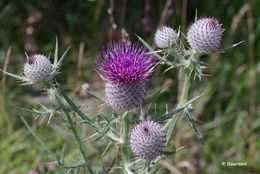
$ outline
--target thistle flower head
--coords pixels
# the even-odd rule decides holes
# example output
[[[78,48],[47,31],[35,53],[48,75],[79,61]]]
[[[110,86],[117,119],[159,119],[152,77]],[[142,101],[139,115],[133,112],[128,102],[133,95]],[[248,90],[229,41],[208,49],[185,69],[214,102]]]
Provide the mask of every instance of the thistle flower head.
[[[105,86],[105,90],[106,100],[115,110],[124,112],[125,111],[129,110],[141,105],[147,93],[147,86],[146,82],[142,81],[140,81],[130,84],[122,84],[111,82],[106,82]]]
[[[220,46],[222,35],[222,31],[221,26],[217,20],[213,18],[201,18],[193,23],[188,30],[187,37],[188,42],[191,47],[199,53],[204,53],[208,54],[217,51]]]
[[[142,158],[147,160],[151,160],[160,155],[161,152],[166,142],[166,134],[163,127],[158,123],[154,121],[148,120],[140,123],[135,126],[132,130],[130,134],[130,138],[129,140],[130,146],[132,150],[137,157]]]
[[[172,28],[164,26],[161,26],[156,32],[154,40],[157,47],[162,48],[166,48],[176,42],[178,38],[178,35]]]
[[[107,81],[113,82],[121,84],[130,84],[139,81],[146,81],[150,80],[153,70],[155,60],[153,54],[148,54],[148,50],[138,44],[129,44],[125,42],[120,42],[118,43],[108,43],[106,47],[105,46],[97,56],[96,65],[97,69],[106,80]]]
[[[33,56],[28,58],[27,61],[24,66],[24,75],[25,77],[33,82],[36,82],[42,80],[46,78],[51,74],[53,67],[49,59],[46,57],[42,55],[37,54]]]

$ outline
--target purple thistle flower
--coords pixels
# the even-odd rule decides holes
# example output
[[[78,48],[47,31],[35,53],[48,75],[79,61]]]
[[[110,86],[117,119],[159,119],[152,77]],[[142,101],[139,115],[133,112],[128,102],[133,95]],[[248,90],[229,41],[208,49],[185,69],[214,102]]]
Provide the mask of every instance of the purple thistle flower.
[[[117,43],[108,43],[106,47],[103,48],[97,57],[96,64],[96,68],[105,79],[106,84],[105,87],[106,98],[108,103],[115,109],[125,111],[134,108],[142,103],[146,94],[146,87],[147,82],[151,79],[155,64],[155,60],[153,54],[148,54],[148,50],[138,44],[129,44],[125,42],[121,42]]]
[[[147,120],[140,123],[135,126],[132,130],[130,134],[130,136],[129,143],[132,150],[137,157],[142,158],[147,160],[151,160],[158,156],[161,152],[166,142],[166,134],[164,129],[160,124],[156,122],[151,120]]]
[[[133,83],[137,81],[146,81],[150,80],[153,70],[154,62],[154,58],[151,54],[147,54],[148,50],[145,48],[138,45],[140,44],[129,44],[125,42],[120,42],[118,43],[108,43],[106,48],[105,46],[98,55],[96,63],[97,69],[106,79],[108,81],[114,82],[122,84],[129,84]]]
[[[188,40],[190,46],[199,53],[204,53],[208,54],[217,51],[220,46],[222,35],[222,31],[221,26],[217,20],[213,18],[201,18],[193,23],[188,30],[187,36],[187,40]]]

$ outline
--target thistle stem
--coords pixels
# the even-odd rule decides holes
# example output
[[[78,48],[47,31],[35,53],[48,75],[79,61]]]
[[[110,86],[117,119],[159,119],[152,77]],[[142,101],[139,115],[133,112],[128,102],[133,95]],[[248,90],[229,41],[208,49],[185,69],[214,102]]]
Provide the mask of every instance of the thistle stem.
[[[190,70],[186,68],[182,71],[184,71],[183,79],[183,83],[181,89],[182,87],[181,93],[179,98],[178,107],[181,107],[182,106],[187,102],[188,96],[190,85]]]
[[[181,107],[187,102],[188,98],[189,91],[190,87],[190,73],[189,69],[185,68],[183,71],[183,72],[182,76],[181,74],[179,80],[182,80],[181,78],[183,78],[183,80],[181,87],[180,85],[181,89],[178,104],[177,108],[178,107]],[[177,147],[180,147],[181,145],[181,136],[179,132],[177,135],[176,133],[175,143]],[[181,120],[179,119],[179,115],[183,114],[181,113],[180,112],[176,121],[176,130],[179,130],[181,125]],[[180,161],[180,155],[178,154],[176,154],[175,159],[176,161]],[[171,133],[171,137],[173,132],[173,130]]]
[[[87,164],[88,158],[87,160],[87,155],[86,155],[81,143],[81,141],[75,126],[70,115],[71,114],[66,113],[66,117],[68,121],[70,127],[72,131],[74,137],[78,145],[80,151],[84,159],[85,163],[85,165],[90,173],[91,173],[91,168]]]
[[[128,163],[129,159],[129,155],[127,146],[128,142],[129,128],[129,120],[127,114],[124,114],[122,117],[122,145],[121,143],[122,147],[122,153],[123,161],[124,163]]]
[[[183,71],[184,74],[180,77],[183,77],[183,83],[182,83],[180,95],[179,100],[177,106],[177,107],[181,107],[182,106],[187,102],[188,96],[190,85],[190,70],[187,68],[186,67]],[[168,140],[172,137],[173,131],[173,127],[171,127],[174,123],[175,125],[178,120],[175,118],[180,116],[178,115],[174,117],[170,119],[169,119],[166,125],[167,131],[168,131],[167,136],[167,145],[170,141]]]
[[[128,147],[126,146],[128,146],[129,130],[129,123],[128,112],[124,112],[126,113],[122,116],[121,138],[121,144],[122,154],[123,166],[125,170],[126,173],[129,174],[133,174],[133,173],[129,167],[130,158],[129,153]]]
[[[82,146],[80,137],[78,133],[71,117],[70,112],[69,114],[66,108],[66,105],[60,96],[59,93],[55,93],[55,98],[57,101],[62,107],[61,107],[63,112],[64,112],[65,115],[68,122],[69,126],[76,141],[80,151],[83,157],[85,165],[89,172],[89,173],[93,173],[91,168],[90,167],[87,162],[88,161],[87,156]]]
[[[187,102],[188,98],[189,91],[190,87],[191,75],[190,76],[191,71],[190,66],[193,66],[191,65],[187,66],[189,67],[185,67],[184,66],[183,71],[180,72],[184,74],[180,74],[179,82],[182,81],[182,85],[180,87],[181,90],[180,91],[179,89],[180,93],[177,106],[178,108],[182,106]],[[169,119],[166,125],[167,131],[167,144],[165,145],[168,145],[170,141],[168,140],[172,137],[173,131],[173,127],[174,129],[175,125],[177,130],[179,126],[179,124],[177,124],[180,114],[179,114]],[[190,56],[189,58],[190,62],[192,60],[197,60],[197,59],[199,55],[193,52]],[[179,139],[177,135],[177,140]],[[176,143],[178,144],[178,140]]]

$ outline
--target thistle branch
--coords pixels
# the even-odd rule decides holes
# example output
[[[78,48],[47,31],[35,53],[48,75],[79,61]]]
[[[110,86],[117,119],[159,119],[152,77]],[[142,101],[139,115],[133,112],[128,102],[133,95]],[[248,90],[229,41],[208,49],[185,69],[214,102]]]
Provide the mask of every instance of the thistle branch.
[[[168,144],[171,137],[172,137],[173,131],[180,116],[184,115],[186,116],[194,131],[197,137],[201,142],[203,144],[205,143],[203,138],[200,132],[195,123],[193,118],[191,116],[189,109],[190,109],[188,104],[183,110],[183,112],[181,112],[177,115],[168,120],[167,125],[166,123],[167,135],[167,144]],[[180,94],[179,100],[177,106],[177,108],[182,108],[187,103],[189,95],[189,92],[191,80],[191,72],[192,72],[194,67],[192,66],[194,65],[190,64],[186,67],[184,67],[182,72],[183,74],[182,78],[178,80],[182,80],[182,84]],[[191,53],[190,58],[189,56],[190,61],[198,61],[198,58],[199,54],[193,53]]]
[[[85,152],[85,151],[82,146],[80,138],[73,122],[71,117],[69,113],[65,113],[66,115],[66,119],[67,117],[68,122],[73,134],[76,141],[78,145],[80,151],[83,157],[85,162],[85,166],[86,166],[89,172],[89,173],[93,173],[91,168],[90,167],[87,163],[88,160],[86,155]]]
[[[183,106],[186,102],[188,100],[188,96],[190,85],[190,72],[188,68],[184,68],[183,73],[184,73],[183,78],[183,84],[181,88],[180,96],[179,101],[177,105],[178,108]],[[179,114],[174,117],[170,118],[166,124],[167,134],[167,141],[166,146],[169,142],[171,141],[169,141],[172,136],[173,132],[173,130],[178,120],[179,116],[183,115],[181,111]]]
[[[82,146],[80,137],[79,136],[75,126],[72,120],[71,116],[67,111],[66,107],[64,103],[60,97],[58,93],[56,93],[55,98],[60,105],[61,106],[62,106],[63,113],[64,113],[68,122],[69,126],[72,131],[74,137],[76,141],[80,151],[83,157],[85,165],[87,168],[89,172],[89,173],[93,173],[91,168],[90,167],[87,162],[88,160],[84,150]]]

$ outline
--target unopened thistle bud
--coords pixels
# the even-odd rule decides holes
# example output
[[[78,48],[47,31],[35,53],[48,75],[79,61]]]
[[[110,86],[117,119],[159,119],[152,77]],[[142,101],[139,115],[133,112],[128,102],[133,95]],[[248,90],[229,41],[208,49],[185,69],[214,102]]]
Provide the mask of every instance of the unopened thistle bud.
[[[159,156],[166,143],[166,134],[164,128],[158,123],[154,121],[148,120],[142,122],[138,124],[131,130],[129,142],[131,148],[135,155],[140,158],[148,160],[153,160],[155,157]]]
[[[28,58],[26,63],[24,66],[24,75],[25,77],[33,82],[36,82],[44,79],[50,76],[50,75],[52,71],[53,67],[49,59],[46,57],[42,55],[36,54],[38,55],[31,56],[33,57]]]
[[[214,52],[217,51],[220,46],[222,35],[222,31],[221,26],[217,20],[213,18],[201,18],[193,23],[188,30],[187,37],[188,42],[189,44],[193,49],[199,53],[205,54],[209,54]]]
[[[105,89],[106,101],[115,109],[119,111],[126,111],[138,106],[143,102],[147,92],[147,83],[151,78],[153,72],[155,59],[153,55],[148,53],[147,49],[136,44],[130,44],[123,42],[117,43],[110,43],[104,48],[100,52],[97,57],[96,64],[96,68],[105,79]]]
[[[157,47],[162,48],[166,48],[171,45],[175,43],[178,39],[178,35],[172,28],[164,26],[161,26],[156,32],[154,40]]]

